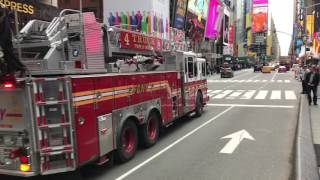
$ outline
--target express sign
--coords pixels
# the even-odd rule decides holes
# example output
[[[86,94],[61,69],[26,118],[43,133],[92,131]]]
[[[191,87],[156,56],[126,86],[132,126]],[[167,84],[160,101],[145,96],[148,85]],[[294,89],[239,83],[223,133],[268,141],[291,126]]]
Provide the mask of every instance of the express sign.
[[[161,39],[147,36],[145,35],[137,34],[129,32],[121,32],[120,37],[120,48],[125,49],[145,50],[150,50],[161,51],[162,49],[163,44]]]
[[[4,5],[7,9],[14,11],[20,12],[21,13],[30,14],[34,14],[34,6],[21,2],[12,1],[8,0],[0,0],[0,3]]]

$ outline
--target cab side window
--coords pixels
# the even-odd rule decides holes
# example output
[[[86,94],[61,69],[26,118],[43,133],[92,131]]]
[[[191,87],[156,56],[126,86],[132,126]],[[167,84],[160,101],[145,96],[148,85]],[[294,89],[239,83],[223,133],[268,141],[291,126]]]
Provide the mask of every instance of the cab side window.
[[[194,61],[192,57],[188,57],[187,63],[188,71],[188,77],[191,78],[195,77],[195,70]]]

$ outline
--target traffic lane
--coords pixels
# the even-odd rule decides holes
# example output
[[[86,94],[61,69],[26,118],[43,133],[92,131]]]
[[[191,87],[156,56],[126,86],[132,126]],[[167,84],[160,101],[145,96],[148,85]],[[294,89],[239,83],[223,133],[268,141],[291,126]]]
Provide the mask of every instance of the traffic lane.
[[[227,107],[206,107],[204,113],[201,117],[197,118],[183,119],[178,121],[171,126],[165,129],[156,145],[148,149],[139,149],[134,159],[126,163],[122,164],[116,164],[112,167],[109,168],[93,166],[86,166],[81,170],[81,174],[82,180],[97,180],[114,179],[120,176],[126,172],[140,164],[160,151],[166,148],[174,142],[207,121],[209,119],[217,115],[227,109]]]
[[[292,109],[234,108],[222,116],[175,146],[171,149],[152,161],[128,175],[126,179],[134,180],[143,179],[157,180],[168,179],[204,179],[231,180],[235,179],[240,180],[257,179],[261,180],[268,179],[277,180],[290,179],[293,162],[292,161],[293,144],[296,124],[297,108]],[[243,129],[247,130],[255,139],[255,141],[245,140],[236,148],[233,154],[220,154],[221,149],[228,143],[229,139],[225,139],[221,140],[222,137]]]
[[[87,165],[78,170],[74,172],[62,173],[52,175],[32,177],[27,179],[34,180],[68,180],[72,179],[81,180],[97,180],[114,179],[116,178],[130,169],[134,168],[138,164],[139,164],[163,149],[167,147],[175,141],[199,126],[205,122],[209,119],[224,111],[228,107],[212,107],[206,106],[204,112],[201,117],[197,118],[185,118],[178,120],[172,125],[164,129],[160,136],[159,140],[156,145],[152,147],[147,149],[139,148],[139,149],[135,157],[130,161],[126,163],[122,164],[115,164],[112,166],[107,166]],[[1,176],[0,174],[0,179],[11,180],[25,180],[25,178],[16,177],[8,176]]]
[[[240,77],[246,74],[251,72],[250,69],[243,69],[245,70],[235,71],[234,72],[234,77],[236,77],[240,76]],[[209,79],[214,80],[216,80],[221,79],[220,74],[215,74],[211,76],[206,77]]]
[[[248,86],[252,85],[252,87],[255,87],[256,85],[257,84],[253,82],[218,82],[208,82],[208,88],[211,89],[230,89],[235,88],[242,85],[243,86],[250,85]],[[231,80],[229,81],[236,80],[250,80],[254,81],[258,79],[261,75],[262,76],[261,74],[251,73],[253,72],[249,72],[245,74],[242,75],[245,75],[241,77],[227,78],[223,78],[220,80],[227,80],[225,81]],[[260,84],[261,83],[256,83],[258,84]]]

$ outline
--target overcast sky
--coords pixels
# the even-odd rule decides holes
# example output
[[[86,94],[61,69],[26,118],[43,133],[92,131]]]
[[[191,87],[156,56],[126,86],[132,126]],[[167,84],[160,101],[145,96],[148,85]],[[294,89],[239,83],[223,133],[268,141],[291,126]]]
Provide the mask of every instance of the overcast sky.
[[[277,31],[282,31],[287,33],[289,34],[282,33],[278,33],[278,36],[280,44],[281,51],[281,55],[288,55],[288,52],[290,47],[291,39],[291,35],[293,31],[293,17],[294,9],[293,11],[294,5],[294,0],[269,0],[269,4],[272,15],[273,19],[274,17],[275,24]]]

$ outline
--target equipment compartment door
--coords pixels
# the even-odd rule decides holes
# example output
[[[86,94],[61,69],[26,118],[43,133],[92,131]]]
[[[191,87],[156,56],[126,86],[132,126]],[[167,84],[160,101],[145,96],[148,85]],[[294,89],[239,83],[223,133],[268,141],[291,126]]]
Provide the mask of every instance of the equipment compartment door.
[[[79,165],[82,165],[91,160],[97,157],[98,153],[99,154],[97,122],[94,104],[96,99],[96,95],[94,89],[94,82],[92,78],[73,78],[72,81],[72,88],[73,100],[75,111],[75,129],[77,152],[77,157]]]

